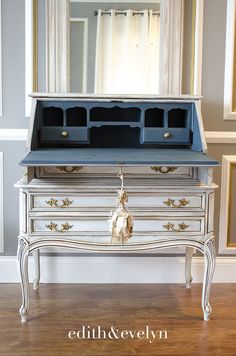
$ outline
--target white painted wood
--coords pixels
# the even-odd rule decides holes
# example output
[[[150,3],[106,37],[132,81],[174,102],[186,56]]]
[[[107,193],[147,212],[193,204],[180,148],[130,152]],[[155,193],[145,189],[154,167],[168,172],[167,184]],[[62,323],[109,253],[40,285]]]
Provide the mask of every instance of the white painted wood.
[[[3,152],[0,152],[0,252],[4,252],[4,223],[3,206],[3,173],[4,175],[3,166]]]
[[[183,0],[162,0],[160,4],[161,21],[160,30],[160,93],[165,94],[180,94],[182,90],[182,86],[183,44],[183,29],[184,7]]]
[[[236,142],[236,131],[206,131],[205,133],[206,139],[208,143],[214,143],[229,144],[233,143],[234,145]]]
[[[0,129],[0,141],[25,141],[27,138],[28,133],[28,129]]]
[[[233,111],[233,107],[232,98],[233,94],[234,60],[234,56],[235,48],[234,50],[235,42],[234,44],[235,38],[235,18],[236,4],[236,0],[227,0],[227,7],[226,30],[226,37],[225,60],[225,69],[224,92],[224,120],[236,120],[236,112]]]
[[[70,23],[83,23],[83,52],[82,54],[83,58],[83,62],[82,69],[83,67],[82,80],[82,93],[87,93],[87,88],[88,60],[88,19],[86,18],[70,18]]]
[[[69,75],[69,0],[46,0],[46,90],[51,93],[59,92],[60,93],[65,93],[69,91],[69,84],[70,80]]]
[[[220,214],[219,237],[219,253],[226,254],[236,254],[236,247],[229,247],[227,243],[228,235],[229,213],[229,201],[235,197],[230,197],[230,169],[231,165],[236,163],[236,155],[222,155],[222,162],[221,185],[221,191],[220,210]]]
[[[32,100],[29,96],[33,91],[34,90],[33,83],[33,77],[35,68],[34,67],[34,61],[33,59],[34,55],[33,50],[34,52],[34,47],[33,40],[34,42],[33,33],[34,22],[33,13],[33,0],[25,0],[25,116],[29,118],[31,111],[31,106]]]
[[[87,254],[84,256],[41,256],[41,283],[130,283],[184,283],[185,257],[177,256],[170,257],[136,256],[90,256]],[[216,256],[216,268],[213,280],[213,283],[236,283],[236,257],[230,256],[225,257],[221,256]],[[19,283],[19,275],[17,269],[16,256],[0,256],[0,283]],[[202,257],[193,257],[192,262],[193,288],[194,290],[194,283],[202,283],[202,279],[204,266]],[[34,264],[33,257],[29,257],[29,272],[30,280],[33,284],[34,276]],[[161,253],[165,250],[159,250]]]
[[[193,81],[193,94],[197,95],[201,95],[202,87],[202,59],[203,37],[203,31],[204,9],[204,0],[196,0],[195,24],[195,32],[194,53],[194,60]]]

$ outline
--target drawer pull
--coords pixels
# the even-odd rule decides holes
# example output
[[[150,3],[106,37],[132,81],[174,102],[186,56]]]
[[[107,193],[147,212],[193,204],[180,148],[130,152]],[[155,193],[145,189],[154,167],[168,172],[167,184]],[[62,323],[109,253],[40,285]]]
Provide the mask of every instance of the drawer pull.
[[[169,222],[165,225],[163,225],[164,228],[169,231],[180,232],[186,230],[189,226],[190,225],[186,225],[183,221],[183,223],[178,224],[178,228],[176,230],[175,226],[176,225]]]
[[[58,226],[56,223],[52,222],[48,225],[45,225],[46,228],[52,231],[61,232],[70,230],[73,226],[74,225],[69,225],[68,222],[67,222],[63,224],[62,224],[60,229],[57,229],[57,225]]]
[[[177,167],[168,167],[162,166],[164,167],[160,166],[154,166],[149,168],[152,168],[150,169],[156,172],[159,172],[163,174],[166,174],[170,172],[175,172],[173,171],[177,170]]]
[[[174,199],[167,198],[169,199],[165,201],[163,201],[163,204],[167,205],[169,207],[181,208],[184,207],[190,203],[191,202],[185,199],[186,198],[180,199],[179,200],[179,204],[176,204]]]
[[[63,167],[58,166],[57,169],[63,172],[68,173],[72,173],[78,171],[79,171],[84,167],[82,166],[75,167],[67,166],[61,166]]]
[[[67,136],[68,138],[69,134],[67,131],[62,131],[61,134],[61,136],[66,138]]]
[[[50,198],[50,200],[49,201],[45,201],[46,203],[47,204],[51,206],[51,207],[55,207],[62,208],[67,207],[73,203],[73,201],[71,201],[67,198],[63,199],[62,201],[62,205],[58,205],[58,200],[54,199],[55,198]]]
[[[171,133],[167,132],[165,132],[163,136],[165,139],[171,138],[172,134],[171,136]]]

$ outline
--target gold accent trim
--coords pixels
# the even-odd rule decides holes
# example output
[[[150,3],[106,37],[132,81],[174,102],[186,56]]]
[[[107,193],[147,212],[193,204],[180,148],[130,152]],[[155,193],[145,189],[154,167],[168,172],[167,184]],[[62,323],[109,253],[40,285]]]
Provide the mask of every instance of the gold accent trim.
[[[184,207],[190,203],[191,202],[185,199],[186,198],[180,199],[179,200],[179,204],[175,204],[175,200],[170,198],[167,199],[169,200],[163,201],[163,204],[167,205],[169,207],[180,208]]]
[[[184,223],[185,222],[178,224],[178,228],[176,230],[175,225],[175,224],[169,222],[165,225],[161,225],[164,226],[162,227],[169,231],[178,232],[180,232],[185,230],[190,226]]]
[[[227,247],[236,247],[236,242],[231,242],[230,239],[230,233],[231,219],[232,201],[232,188],[233,174],[233,170],[234,166],[236,169],[236,163],[234,163],[230,162],[229,182],[229,193],[228,210],[228,217],[227,234]]]
[[[159,172],[163,174],[168,174],[169,172],[173,172],[178,169],[176,168],[178,167],[174,167],[160,166],[154,166],[150,167],[150,169],[156,172]]]

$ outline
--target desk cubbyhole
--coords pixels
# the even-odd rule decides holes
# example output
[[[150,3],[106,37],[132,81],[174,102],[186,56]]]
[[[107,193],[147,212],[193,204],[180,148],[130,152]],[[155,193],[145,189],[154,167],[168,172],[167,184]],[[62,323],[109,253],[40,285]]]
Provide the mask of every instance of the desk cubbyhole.
[[[141,110],[137,108],[121,108],[117,106],[116,106],[111,108],[97,107],[91,109],[90,114],[90,121],[113,122],[140,122]]]
[[[66,126],[79,127],[87,126],[87,112],[85,108],[75,107],[71,108],[68,108],[66,111]]]
[[[163,127],[164,125],[164,110],[156,108],[152,109],[147,109],[145,113],[145,127]]]
[[[93,147],[121,147],[119,148],[126,147],[139,147],[140,132],[140,128],[135,127],[134,129],[129,126],[124,125],[120,126],[118,125],[116,126],[108,126],[94,127],[90,128],[90,145]]]
[[[184,109],[173,109],[168,112],[168,127],[171,128],[187,128],[188,126],[187,117],[188,111]]]
[[[56,107],[48,107],[43,109],[42,122],[43,120],[43,126],[63,126],[63,109]]]

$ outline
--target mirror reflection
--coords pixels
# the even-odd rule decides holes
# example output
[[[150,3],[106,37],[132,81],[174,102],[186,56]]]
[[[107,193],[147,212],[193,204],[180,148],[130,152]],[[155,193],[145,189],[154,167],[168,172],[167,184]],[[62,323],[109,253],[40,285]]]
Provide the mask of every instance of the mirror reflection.
[[[160,44],[160,2],[145,3],[119,2],[121,3],[97,2],[72,2],[70,5],[70,68],[71,74],[70,91],[75,92],[91,92],[109,94],[126,93],[129,94],[158,93],[159,89],[159,66]]]

